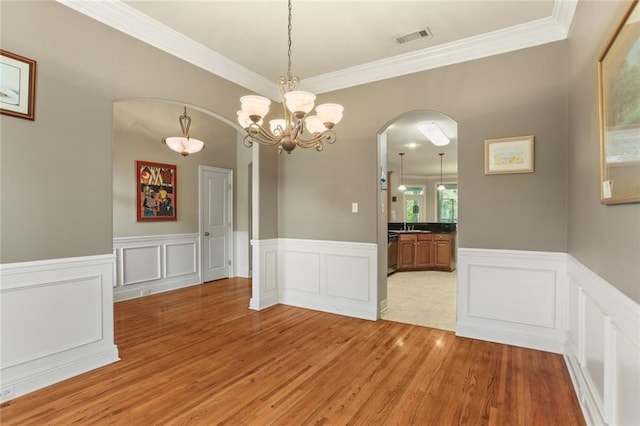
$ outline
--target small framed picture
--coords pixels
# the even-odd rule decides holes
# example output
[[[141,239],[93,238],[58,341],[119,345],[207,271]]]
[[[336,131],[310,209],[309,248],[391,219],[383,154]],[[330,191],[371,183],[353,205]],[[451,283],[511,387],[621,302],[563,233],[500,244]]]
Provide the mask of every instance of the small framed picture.
[[[4,50],[0,50],[0,113],[26,119],[35,120],[35,101],[36,61],[32,60]]]
[[[141,222],[148,221],[177,221],[177,167],[173,165],[149,162],[145,161],[136,161],[136,165],[137,221]]]
[[[534,136],[521,136],[498,139],[493,139],[485,140],[485,175],[496,174],[521,173],[529,173],[534,171]]]

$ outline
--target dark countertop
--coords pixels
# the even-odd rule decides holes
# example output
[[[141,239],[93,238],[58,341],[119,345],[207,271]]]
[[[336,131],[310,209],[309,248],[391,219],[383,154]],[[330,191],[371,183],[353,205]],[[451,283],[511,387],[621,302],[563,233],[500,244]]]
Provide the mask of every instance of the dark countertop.
[[[403,230],[405,227],[405,223],[388,223],[388,232],[401,233],[415,232],[417,233],[421,232],[442,233],[451,233],[456,232],[457,228],[457,223],[407,223],[406,227],[411,227],[411,230]]]

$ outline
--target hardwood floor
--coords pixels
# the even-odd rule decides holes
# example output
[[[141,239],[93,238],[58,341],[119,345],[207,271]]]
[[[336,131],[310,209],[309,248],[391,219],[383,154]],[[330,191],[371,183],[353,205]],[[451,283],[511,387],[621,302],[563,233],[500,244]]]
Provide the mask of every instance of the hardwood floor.
[[[115,304],[116,342],[123,360],[3,404],[0,408],[1,425],[126,424],[130,425],[191,424],[265,425],[270,424],[446,425],[461,424],[518,425],[581,425],[585,424],[563,360],[559,355],[457,337],[451,332],[386,321],[373,322],[280,305],[258,312],[249,310],[250,279],[223,280]]]

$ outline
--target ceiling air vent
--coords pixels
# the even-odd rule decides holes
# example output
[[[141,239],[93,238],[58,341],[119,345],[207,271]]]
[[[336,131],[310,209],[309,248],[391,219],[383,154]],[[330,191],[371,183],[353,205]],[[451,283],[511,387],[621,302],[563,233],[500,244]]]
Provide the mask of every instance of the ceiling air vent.
[[[433,35],[430,29],[426,27],[426,29],[421,30],[404,35],[396,38],[396,42],[400,44],[428,37],[432,37]]]

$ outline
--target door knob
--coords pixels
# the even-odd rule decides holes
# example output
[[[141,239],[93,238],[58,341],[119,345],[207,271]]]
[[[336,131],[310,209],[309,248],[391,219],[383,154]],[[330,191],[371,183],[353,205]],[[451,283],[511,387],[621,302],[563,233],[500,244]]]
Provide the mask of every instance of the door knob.
[[[209,232],[205,232],[204,234],[205,236],[209,236],[211,234]]]

